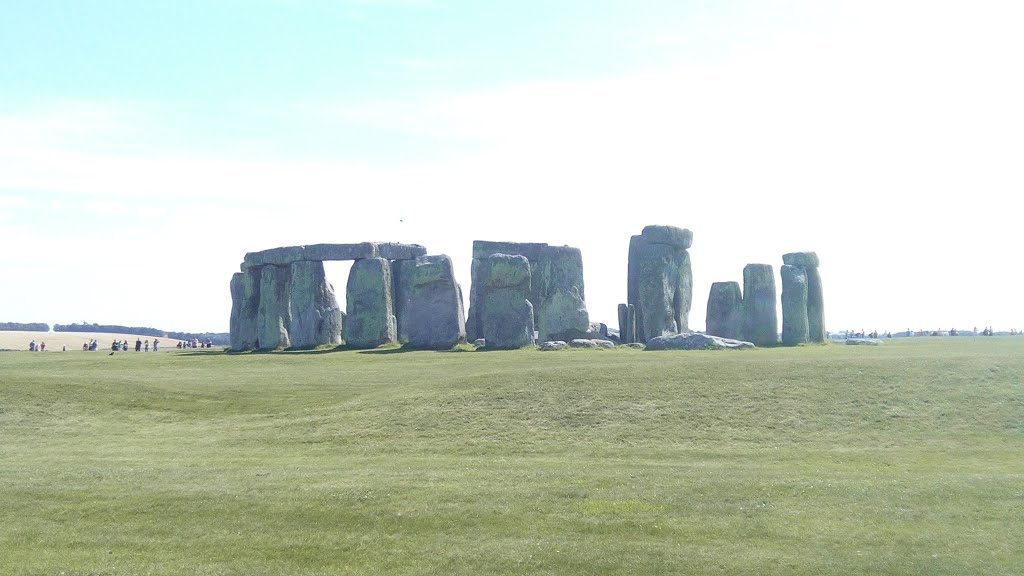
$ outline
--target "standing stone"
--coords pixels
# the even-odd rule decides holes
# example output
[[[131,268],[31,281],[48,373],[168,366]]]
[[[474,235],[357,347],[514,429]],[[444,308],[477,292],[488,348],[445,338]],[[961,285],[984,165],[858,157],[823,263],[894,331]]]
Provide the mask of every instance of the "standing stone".
[[[424,255],[411,260],[399,260],[392,263],[395,281],[395,299],[398,340],[412,348],[442,350],[451,348],[466,338],[465,327],[460,290],[456,281],[451,260],[447,255]]]
[[[483,327],[484,297],[486,290],[484,286],[487,267],[487,257],[479,258],[474,256],[471,265],[470,305],[467,313],[466,330],[468,341],[475,341],[483,338]],[[474,244],[474,251],[476,246],[477,240]]]
[[[369,258],[355,261],[350,271],[346,289],[347,311],[344,339],[349,346],[357,348],[372,348],[397,341],[397,332],[393,301],[391,270],[390,262],[382,258]]]
[[[252,350],[258,347],[258,339],[257,322],[259,310],[260,295],[259,291],[261,273],[259,268],[251,268],[244,272],[234,274],[231,281],[232,308],[230,323],[230,345],[232,351]]]
[[[344,315],[339,306],[332,286],[327,282],[322,261],[313,261],[306,260],[294,262],[291,266],[291,321],[289,332],[292,348],[306,348],[329,344],[339,345],[342,340],[342,324]]]
[[[501,349],[513,349],[535,344],[533,306],[528,299],[531,286],[531,270],[529,261],[522,255],[494,254],[487,258],[484,284],[485,292],[483,302],[483,335],[488,348]]]
[[[692,274],[690,258],[687,250],[692,244],[692,234],[689,230],[668,226],[646,226],[640,235],[631,237],[628,262],[627,301],[636,308],[636,340],[644,343],[654,337],[688,331],[688,316],[692,303]]]
[[[574,335],[579,336],[587,333],[591,324],[585,301],[582,257],[580,249],[567,246],[544,246],[540,253],[532,283],[537,300],[535,308],[538,333],[542,341],[565,339],[560,336]]]
[[[809,338],[808,327],[807,302],[808,292],[807,276],[803,268],[790,265],[783,265],[781,269],[782,287],[781,301],[783,317],[782,344],[789,346],[793,346],[807,342]]]
[[[751,342],[758,346],[768,346],[775,345],[778,340],[778,326],[776,306],[776,290],[773,269],[771,265],[765,264],[748,264],[743,271],[744,284],[743,291],[743,340]]]
[[[804,270],[807,280],[807,300],[808,338],[810,342],[822,343],[826,341],[826,334],[824,318],[824,307],[821,277],[818,269],[819,265],[819,258],[815,252],[796,252],[782,255],[784,264],[796,266]]]
[[[266,265],[262,267],[260,273],[259,304],[257,318],[257,349],[266,350],[290,347],[289,328],[291,324],[290,311],[291,266]]]
[[[712,284],[709,296],[706,315],[706,333],[728,339],[741,339],[743,323],[743,301],[739,283],[734,281],[729,282],[716,282]]]
[[[618,306],[619,332],[619,336],[621,344],[628,344],[636,342],[636,322],[635,307],[631,304],[620,303]]]

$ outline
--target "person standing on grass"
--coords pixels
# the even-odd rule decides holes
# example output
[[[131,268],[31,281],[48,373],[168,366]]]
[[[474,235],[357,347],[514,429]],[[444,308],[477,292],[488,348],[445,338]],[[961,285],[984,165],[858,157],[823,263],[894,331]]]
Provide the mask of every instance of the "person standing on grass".
[[[145,352],[149,352],[150,346],[149,340],[147,339],[144,344],[144,350]]]
[[[156,352],[158,351],[158,347],[159,341],[158,339],[154,339],[153,344],[153,351]]]
[[[141,339],[137,339],[136,343],[135,344],[135,351],[137,352],[141,351],[142,343]]]

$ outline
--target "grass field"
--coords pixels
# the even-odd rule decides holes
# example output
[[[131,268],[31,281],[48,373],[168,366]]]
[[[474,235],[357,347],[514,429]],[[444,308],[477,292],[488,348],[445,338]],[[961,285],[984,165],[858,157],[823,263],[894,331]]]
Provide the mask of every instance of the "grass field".
[[[826,346],[710,352],[647,352],[624,349],[547,352],[306,352],[232,355],[214,351],[174,351],[158,354],[0,352],[0,575],[180,574],[1024,574],[1024,337],[899,339],[880,347]]]

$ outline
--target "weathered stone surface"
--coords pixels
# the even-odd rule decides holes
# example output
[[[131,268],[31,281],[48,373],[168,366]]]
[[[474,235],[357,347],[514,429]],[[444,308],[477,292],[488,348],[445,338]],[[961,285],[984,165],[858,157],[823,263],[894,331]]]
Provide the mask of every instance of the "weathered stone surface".
[[[347,284],[347,313],[344,337],[347,345],[357,348],[372,348],[397,341],[397,331],[393,300],[390,262],[382,258],[359,259],[352,265]]]
[[[339,307],[333,287],[327,282],[322,261],[303,260],[291,264],[290,311],[291,324],[288,330],[292,348],[306,348],[330,344],[339,345],[342,341],[342,335],[344,314]]]
[[[531,271],[530,264],[526,257],[520,255],[500,254],[493,254],[487,258],[486,278],[484,284],[487,290],[505,289],[507,288],[524,290],[524,296],[529,294],[531,283]]]
[[[808,333],[809,337],[809,341],[819,343],[825,342],[827,338],[824,319],[824,309],[823,294],[821,278],[818,268],[806,268],[807,284],[808,291],[807,300]]]
[[[620,303],[618,307],[619,335],[620,341],[624,344],[632,343],[636,341],[636,325],[635,306],[630,304]]]
[[[376,243],[378,257],[390,260],[409,260],[426,255],[426,249],[423,245],[413,244],[391,243]]]
[[[473,250],[472,255],[474,259],[485,259],[495,253],[521,255],[532,261],[539,261],[542,250],[549,246],[545,243],[529,243],[485,241],[477,240],[473,242]]]
[[[698,333],[682,333],[651,338],[646,344],[646,350],[698,350],[721,349],[754,348],[754,344],[750,342],[730,339]]]
[[[692,274],[689,253],[685,249],[668,244],[652,244],[642,235],[631,237],[628,266],[627,301],[635,307],[637,341],[646,341],[654,337],[688,331],[688,316],[692,302]]]
[[[530,292],[531,280],[529,261],[522,255],[493,254],[487,258],[485,282],[486,292],[483,299],[483,333],[489,349],[513,349],[535,344],[533,304],[526,298]]]
[[[336,261],[355,260],[378,257],[377,245],[371,242],[352,244],[318,244],[302,246],[301,258],[305,260],[320,261]]]
[[[470,305],[467,314],[466,324],[467,340],[473,341],[483,337],[483,303],[486,292],[485,284],[487,272],[487,262],[486,258],[473,258],[471,265]]]
[[[257,335],[257,348],[264,350],[291,347],[288,329],[291,323],[290,312],[290,285],[291,281],[290,266],[267,265],[262,267],[260,274],[259,302],[256,325]]]
[[[486,340],[482,338],[477,338],[479,339],[474,339],[472,343],[475,347],[485,347],[486,345]]]
[[[807,276],[803,268],[790,265],[783,265],[781,269],[782,287],[781,301],[783,314],[782,343],[788,346],[792,346],[808,342],[808,327],[807,304],[808,289]]]
[[[574,339],[569,342],[569,346],[575,348],[597,348],[598,346],[595,340],[591,339]]]
[[[615,342],[610,340],[600,339],[593,339],[593,343],[594,341],[598,348],[605,348],[614,349],[616,346]]]
[[[559,350],[568,348],[568,344],[564,341],[547,341],[542,343],[540,347],[541,350],[544,351]]]
[[[257,320],[259,316],[259,297],[260,275],[259,268],[245,272],[234,274],[231,278],[231,313],[230,328],[231,350],[237,352],[258,347],[259,335],[256,328]]]
[[[846,345],[859,345],[880,346],[884,344],[882,340],[878,339],[860,338],[850,338],[845,340]]]
[[[485,305],[483,322],[486,345],[492,349],[514,349],[535,344],[533,306],[521,291],[513,289],[497,289],[488,291],[485,297]]]
[[[710,290],[706,313],[706,333],[712,335],[730,339],[739,339],[742,333],[743,311],[742,296],[739,282],[714,282]]]
[[[395,281],[395,312],[398,328],[398,340],[411,348],[428,349],[449,349],[466,339],[465,322],[462,312],[461,294],[456,280],[451,259],[446,255],[424,255],[411,260],[399,260],[392,263]]]
[[[532,283],[535,289],[530,291],[538,298],[535,308],[537,325],[541,340],[553,340],[552,335],[564,333],[570,330],[587,331],[590,323],[585,301],[582,256],[579,248],[546,246],[541,251]]]
[[[787,265],[797,266],[807,268],[817,268],[819,265],[819,258],[815,252],[795,252],[793,253],[788,253],[783,255],[783,263]]]
[[[743,271],[744,284],[743,295],[743,339],[753,343],[758,346],[768,346],[775,345],[778,340],[778,324],[776,307],[777,306],[775,280],[772,266],[767,264],[748,264]]]
[[[256,252],[247,253],[244,258],[242,267],[243,271],[253,267],[270,265],[281,266],[288,266],[293,262],[303,259],[303,246],[293,246],[289,247],[282,247]]]
[[[643,228],[641,234],[649,244],[663,244],[672,246],[683,249],[689,249],[692,245],[693,234],[689,229],[680,228],[672,226],[656,225],[648,225]]]

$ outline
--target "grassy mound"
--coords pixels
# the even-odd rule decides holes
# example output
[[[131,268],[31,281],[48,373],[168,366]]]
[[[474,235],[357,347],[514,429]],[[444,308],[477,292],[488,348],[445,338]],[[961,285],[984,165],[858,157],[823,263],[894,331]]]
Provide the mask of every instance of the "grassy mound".
[[[172,351],[166,354],[0,354],[0,574],[1013,574],[1024,565],[1024,543],[1019,534],[1024,507],[1024,338],[904,338],[881,347],[822,346],[741,351],[656,352],[600,350],[482,352],[320,351],[234,355],[213,351]]]

